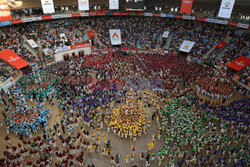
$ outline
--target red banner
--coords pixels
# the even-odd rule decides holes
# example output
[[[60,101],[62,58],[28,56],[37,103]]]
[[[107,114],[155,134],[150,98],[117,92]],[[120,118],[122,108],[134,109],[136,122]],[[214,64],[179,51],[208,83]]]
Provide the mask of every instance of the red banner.
[[[183,15],[174,15],[174,18],[183,19]]]
[[[228,24],[229,25],[238,27],[236,26],[238,26],[238,22],[233,22],[229,21]]]
[[[229,67],[237,71],[238,71],[245,67],[249,65],[250,61],[249,58],[242,56],[239,57],[239,58],[229,64],[228,67]]]
[[[89,16],[96,16],[97,15],[96,12],[89,12]]]
[[[236,80],[239,80],[241,78],[239,76],[235,74],[233,78]]]
[[[139,16],[145,16],[145,13],[143,12],[137,12],[136,15]]]
[[[18,69],[20,69],[29,65],[29,63],[27,62],[11,50],[9,49],[4,50],[0,51],[0,58],[8,63]]]
[[[114,17],[115,16],[119,16],[123,14],[120,12],[113,12]]]
[[[123,12],[122,15],[125,16],[129,16],[129,12]]]
[[[206,19],[207,18],[197,17],[196,16],[196,20],[199,21],[205,21]]]
[[[80,13],[72,13],[72,17],[80,17]]]
[[[88,32],[89,36],[93,38],[94,36],[95,38],[95,35],[93,31],[94,30],[89,30]]]
[[[12,20],[11,23],[14,24],[18,24],[22,23],[22,19],[18,19],[16,20]]]
[[[192,10],[193,0],[182,0],[181,8],[180,13],[189,13],[190,14]]]
[[[105,16],[105,12],[97,12],[96,15],[99,16]]]
[[[47,15],[49,16],[42,16],[42,20],[47,20],[51,19],[51,15]]]
[[[155,17],[160,17],[162,15],[159,13],[153,13],[152,16]]]
[[[73,45],[70,46],[70,49],[76,49],[86,47],[90,47],[91,46],[90,42],[87,42],[85,43]]]
[[[5,21],[13,19],[12,18],[9,6],[8,5],[7,0],[0,0],[0,21]]]
[[[220,41],[218,45],[217,44],[216,48],[220,49],[224,47],[226,44],[226,42],[224,41]]]

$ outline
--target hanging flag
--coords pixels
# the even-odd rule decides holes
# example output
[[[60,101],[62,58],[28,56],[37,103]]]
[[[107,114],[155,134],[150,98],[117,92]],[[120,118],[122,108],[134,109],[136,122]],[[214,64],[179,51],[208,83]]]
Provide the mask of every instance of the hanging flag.
[[[226,18],[230,18],[231,16],[232,11],[234,6],[235,0],[222,0],[219,12],[218,17]]]
[[[53,5],[53,0],[41,0],[42,7],[43,11],[44,14],[48,14],[55,13],[54,4]]]
[[[95,36],[94,32],[92,31],[94,30],[90,30],[88,31],[89,37],[94,38]]]
[[[8,5],[7,0],[0,0],[0,21],[2,21],[11,20],[12,18],[9,6]]]
[[[182,0],[181,8],[180,13],[191,13],[192,10],[193,0]]]
[[[112,10],[117,10],[115,9],[119,10],[119,0],[109,0],[109,9]]]
[[[29,39],[31,40],[27,40],[27,41],[32,48],[37,48],[39,46],[33,41],[35,40]]]
[[[218,45],[217,44],[216,48],[221,49],[226,45],[226,42],[224,41],[220,41]]]
[[[20,69],[29,65],[29,63],[27,62],[11,50],[10,49],[6,49],[1,51],[0,52],[0,59],[1,59],[8,63],[14,67],[18,69]]]
[[[121,34],[120,29],[110,29],[109,32],[110,30],[110,34],[111,44],[114,45],[121,45]]]
[[[162,38],[168,38],[169,34],[169,31],[164,31],[163,36],[162,34]]]
[[[195,42],[184,40],[179,50],[183,52],[188,52],[186,53],[190,52],[190,51],[194,45],[195,43]]]
[[[84,11],[89,10],[89,0],[78,0],[79,8],[80,11]]]
[[[250,59],[246,58],[248,57],[241,56],[240,57],[235,60],[235,61],[232,62],[227,66],[237,71],[239,71],[243,68],[244,68],[250,64]]]

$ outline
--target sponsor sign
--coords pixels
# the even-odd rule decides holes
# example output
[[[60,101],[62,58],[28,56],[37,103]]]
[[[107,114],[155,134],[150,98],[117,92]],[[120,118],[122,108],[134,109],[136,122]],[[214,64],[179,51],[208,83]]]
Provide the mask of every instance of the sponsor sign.
[[[119,0],[109,0],[109,9],[112,10],[118,10],[119,8]]]
[[[109,30],[110,34],[111,44],[114,45],[121,45],[122,41],[121,43],[121,33],[120,29],[111,29]]]
[[[31,40],[27,40],[27,41],[32,48],[37,48],[39,46],[33,41],[35,40],[29,39]]]
[[[8,7],[8,3],[7,0],[0,0],[0,21],[2,21],[11,20],[12,18],[9,6]]]
[[[218,45],[217,44],[216,48],[221,49],[226,45],[226,42],[224,41],[220,41]]]
[[[182,0],[181,8],[180,13],[189,13],[190,14],[192,10],[193,0]]]
[[[229,67],[237,71],[238,71],[245,67],[249,65],[250,61],[250,59],[246,57],[242,56],[239,57],[239,58],[229,64],[228,67]]]
[[[222,0],[220,8],[218,15],[218,17],[227,18],[229,19],[231,16],[232,11],[235,3],[235,0]]]
[[[190,51],[193,47],[195,43],[195,42],[184,40],[179,50],[183,52],[188,52],[186,53],[190,52]]]
[[[54,4],[53,5],[53,0],[41,0],[42,7],[43,11],[44,14],[48,14],[55,13]]]
[[[29,63],[27,62],[11,50],[10,49],[6,49],[1,51],[0,52],[0,59],[4,60],[5,61],[14,67],[18,69],[20,69],[29,65]]]
[[[79,11],[84,11],[89,10],[89,0],[78,0],[78,3]]]
[[[162,34],[162,38],[168,38],[169,34],[169,31],[164,31],[163,36]]]
[[[183,19],[190,20],[195,20],[195,17],[193,16],[183,16]]]

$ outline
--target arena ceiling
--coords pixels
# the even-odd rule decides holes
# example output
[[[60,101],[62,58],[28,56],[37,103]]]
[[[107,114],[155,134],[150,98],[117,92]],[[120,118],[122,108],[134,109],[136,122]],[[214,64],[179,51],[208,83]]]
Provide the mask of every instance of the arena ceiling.
[[[194,0],[193,7],[193,8],[197,8],[214,10],[218,10],[220,6],[221,0]],[[162,7],[171,6],[177,7],[181,5],[181,0],[145,0],[147,8],[148,7],[152,7],[157,6]],[[250,1],[248,0],[236,0],[234,10],[233,12],[237,12],[250,13]],[[23,5],[17,8],[15,8],[11,7],[12,10],[16,9],[31,8],[37,8],[41,7],[41,3],[40,0],[22,0],[23,4]],[[54,5],[57,6],[69,6],[76,5],[78,4],[78,0],[54,0]],[[90,5],[108,5],[109,1],[110,0],[89,0]],[[120,4],[121,5],[125,5],[126,1],[127,0],[119,0]]]

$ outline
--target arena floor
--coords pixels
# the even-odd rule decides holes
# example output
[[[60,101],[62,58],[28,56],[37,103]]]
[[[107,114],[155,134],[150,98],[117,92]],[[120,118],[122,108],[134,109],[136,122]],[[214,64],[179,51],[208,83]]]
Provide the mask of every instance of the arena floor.
[[[157,135],[158,128],[156,122],[157,121],[152,121],[151,126],[147,130],[147,134],[145,135],[143,134],[141,138],[137,138],[137,141],[133,141],[129,139],[124,139],[120,138],[116,135],[111,132],[106,132],[107,127],[108,126],[104,125],[104,129],[100,131],[101,140],[105,135],[106,139],[111,141],[111,145],[112,153],[120,155],[120,166],[129,166],[138,165],[140,166],[141,162],[139,156],[141,152],[147,153],[147,144],[152,141],[152,135]],[[94,163],[97,167],[108,167],[111,165],[109,157],[103,156],[101,151],[98,153],[88,153],[88,151],[84,151],[85,166],[86,165]],[[62,117],[62,113],[60,113],[57,105],[51,105],[47,102],[45,103],[45,107],[50,109],[51,113],[48,126],[49,128],[53,129],[53,125],[58,123],[59,125]],[[1,137],[0,150],[0,157],[3,157],[3,151],[6,145],[10,146],[10,144],[3,139],[7,134],[4,125],[0,130]],[[160,140],[156,140],[155,146],[149,153],[155,152],[163,148],[164,144],[164,139],[163,136]],[[126,155],[130,156],[132,152],[132,146],[136,147],[135,159],[133,163],[130,162],[128,165],[126,165],[125,160]],[[21,142],[18,136],[15,136],[12,132],[9,135],[12,143],[16,145]],[[79,126],[74,129],[72,136],[76,136],[76,135],[80,130],[80,126],[84,125],[82,120],[79,125]],[[145,109],[149,111],[148,119],[146,120],[151,120],[152,113],[153,107],[148,107]],[[40,129],[37,134],[34,134],[33,137],[42,136],[42,130]],[[88,126],[85,130],[89,130],[90,134],[93,132],[97,134],[96,130],[92,131]],[[61,132],[62,136],[66,138],[68,133],[63,134],[62,130]],[[153,165],[151,162],[151,165],[156,166],[157,164],[157,160],[155,160]],[[106,113],[110,112],[110,108],[103,111]],[[105,145],[102,139],[101,141],[101,147]],[[59,151],[62,146],[62,143],[58,145]],[[3,105],[0,106],[1,111],[4,110]],[[24,140],[28,140],[30,139],[24,136]],[[91,136],[89,142],[93,144]],[[1,120],[4,120],[2,115],[0,115]],[[29,158],[24,159],[27,161]],[[144,107],[145,103],[142,103]],[[60,143],[62,142],[57,142]]]

